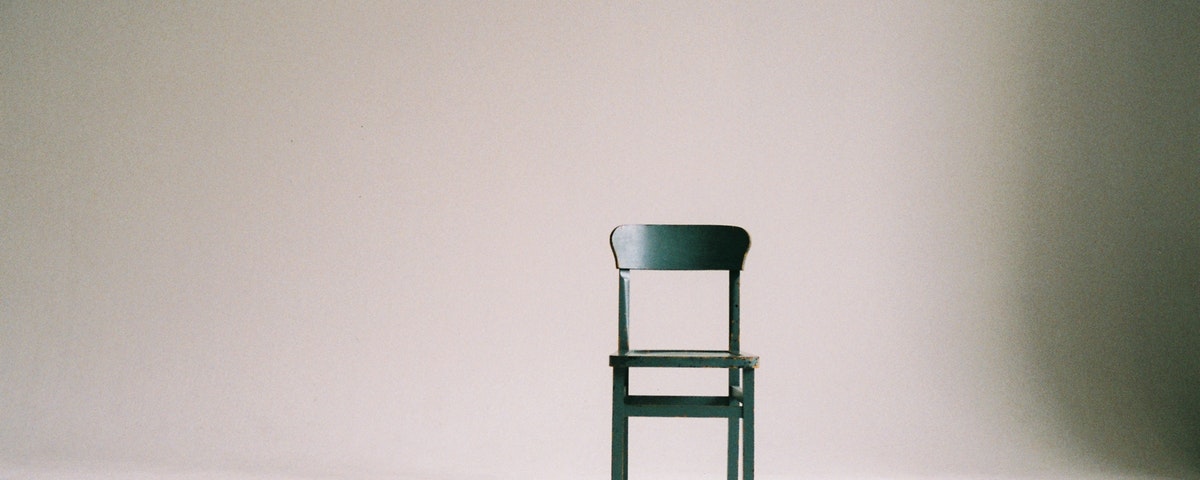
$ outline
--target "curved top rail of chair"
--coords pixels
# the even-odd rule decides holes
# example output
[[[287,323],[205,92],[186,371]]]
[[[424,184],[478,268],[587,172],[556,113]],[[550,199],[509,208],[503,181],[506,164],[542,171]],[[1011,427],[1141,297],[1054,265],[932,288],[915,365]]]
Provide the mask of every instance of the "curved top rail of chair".
[[[622,225],[615,228],[610,235],[610,242],[618,269],[641,270],[741,270],[750,242],[749,234],[741,227],[721,225]]]

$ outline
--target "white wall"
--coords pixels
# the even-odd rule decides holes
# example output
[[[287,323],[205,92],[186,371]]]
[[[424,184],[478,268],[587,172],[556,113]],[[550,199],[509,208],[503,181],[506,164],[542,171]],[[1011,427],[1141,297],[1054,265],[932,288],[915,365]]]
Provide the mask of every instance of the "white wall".
[[[613,225],[632,222],[731,223],[747,227],[754,240],[744,278],[744,346],[760,355],[759,474],[797,478],[1159,475],[1184,479],[1200,472],[1200,213],[1199,21],[1196,6],[996,3],[430,3],[31,3],[0,6],[0,476],[155,478],[168,474],[265,478],[604,478],[608,463],[608,355],[615,342],[615,274],[606,240]],[[635,471],[721,475],[721,424],[634,419]],[[646,320],[633,333],[659,339],[671,325]]]

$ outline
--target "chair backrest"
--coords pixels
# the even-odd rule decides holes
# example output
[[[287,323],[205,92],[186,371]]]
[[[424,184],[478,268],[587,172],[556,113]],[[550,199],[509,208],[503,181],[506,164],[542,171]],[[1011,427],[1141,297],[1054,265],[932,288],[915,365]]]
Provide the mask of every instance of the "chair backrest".
[[[729,351],[738,352],[740,348],[740,291],[740,274],[750,243],[749,234],[741,227],[716,225],[622,225],[615,228],[610,235],[610,242],[619,272],[619,327],[618,352],[622,354],[628,352],[630,270],[727,270],[729,274]]]
[[[750,241],[748,234],[744,229],[734,226],[708,225],[621,225],[611,232],[610,240],[618,269],[647,270],[741,270]]]

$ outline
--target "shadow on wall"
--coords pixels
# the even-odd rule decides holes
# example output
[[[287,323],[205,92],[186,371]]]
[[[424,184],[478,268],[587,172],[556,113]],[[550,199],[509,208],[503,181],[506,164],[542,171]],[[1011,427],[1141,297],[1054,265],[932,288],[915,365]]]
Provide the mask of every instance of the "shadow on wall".
[[[1200,3],[1130,2],[1118,4],[1045,3],[1027,50],[1032,52],[1022,133],[1029,141],[1024,152],[1028,164],[1025,228],[1019,292],[1025,311],[1027,342],[1044,396],[1077,442],[1106,467],[1128,472],[1200,478],[1200,37]]]

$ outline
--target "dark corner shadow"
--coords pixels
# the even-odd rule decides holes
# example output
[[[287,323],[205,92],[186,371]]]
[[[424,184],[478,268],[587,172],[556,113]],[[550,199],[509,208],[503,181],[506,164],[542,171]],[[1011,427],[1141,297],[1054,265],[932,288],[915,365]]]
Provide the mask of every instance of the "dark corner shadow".
[[[1049,2],[1038,5],[1026,49],[1028,71],[1020,132],[1024,139],[1025,194],[1019,286],[1025,347],[1038,367],[1036,379],[1050,409],[1086,454],[1117,472],[1200,479],[1200,2]]]

